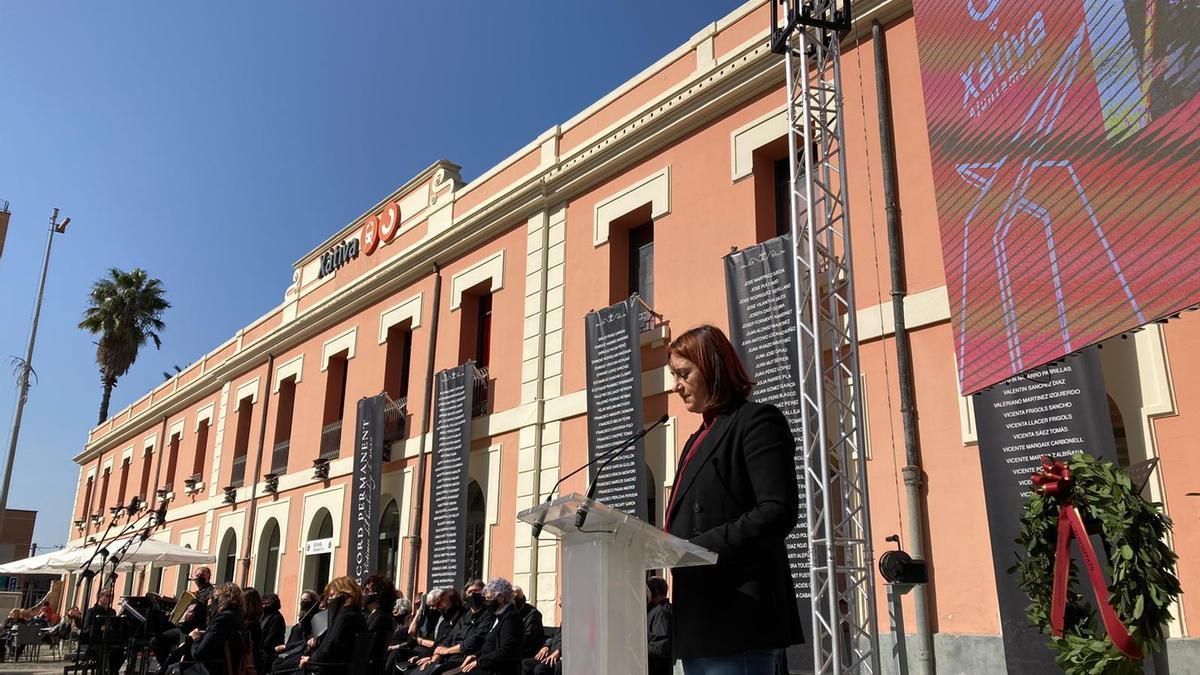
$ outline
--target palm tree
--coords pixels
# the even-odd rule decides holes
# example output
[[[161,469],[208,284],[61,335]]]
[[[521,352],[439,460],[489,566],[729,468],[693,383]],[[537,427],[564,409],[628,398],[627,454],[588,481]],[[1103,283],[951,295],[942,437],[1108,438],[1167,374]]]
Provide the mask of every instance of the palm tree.
[[[98,336],[96,358],[100,371],[103,392],[98,423],[103,423],[107,419],[112,391],[119,377],[126,374],[136,359],[139,349],[151,340],[157,349],[162,345],[158,334],[166,327],[160,317],[171,304],[164,298],[165,291],[160,280],[149,278],[146,272],[139,268],[127,272],[111,267],[107,275],[94,283],[90,295],[90,304],[78,326]]]

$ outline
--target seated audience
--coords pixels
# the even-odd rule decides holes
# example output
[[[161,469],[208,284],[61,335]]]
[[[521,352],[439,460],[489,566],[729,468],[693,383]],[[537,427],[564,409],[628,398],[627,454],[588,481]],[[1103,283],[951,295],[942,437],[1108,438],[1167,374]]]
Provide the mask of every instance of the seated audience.
[[[265,658],[263,634],[260,621],[263,615],[263,599],[258,591],[251,586],[243,590],[243,631],[248,637],[248,644],[244,645],[249,656],[253,661],[256,673],[262,673],[265,668]]]
[[[313,649],[312,655],[300,658],[300,665],[303,670],[319,672],[323,675],[337,675],[348,674],[357,635],[366,631],[366,623],[361,611],[363,598],[361,588],[355,580],[347,575],[335,579],[326,586],[325,593],[330,619],[329,628],[319,638],[310,639]]]
[[[648,675],[670,675],[674,670],[675,658],[673,644],[674,624],[671,605],[668,599],[668,587],[665,579],[658,577],[649,577],[647,583]]]
[[[531,658],[523,659],[523,675],[561,675],[562,671],[562,627],[547,639],[539,651]]]
[[[267,593],[262,598],[262,615],[259,621],[260,628],[262,635],[262,651],[265,663],[268,667],[278,652],[277,648],[284,644],[286,623],[281,611],[281,605],[278,595],[274,593]],[[265,668],[260,668],[259,673],[265,672]]]
[[[523,636],[523,626],[513,604],[513,591],[511,583],[506,579],[497,577],[489,582],[484,590],[484,598],[488,608],[495,617],[478,654],[467,657],[460,672],[480,675],[521,675],[521,660],[520,653]]]
[[[198,664],[212,673],[225,672],[227,660],[235,664],[240,664],[244,651],[241,636],[244,626],[243,617],[243,592],[237,584],[225,583],[215,588],[212,597],[212,608],[215,612],[211,617],[205,629],[193,628],[186,637],[186,652],[182,661],[171,666],[169,673],[186,673],[192,670],[191,665]]]
[[[305,590],[301,595],[299,602],[297,621],[292,627],[284,644],[275,647],[275,660],[271,668],[272,673],[278,675],[297,672],[300,666],[300,660],[306,653],[308,640],[312,637],[311,620],[312,614],[319,603],[319,596],[314,590]]]
[[[471,580],[464,589],[464,602],[469,612],[452,631],[443,644],[435,647],[432,655],[419,660],[417,664],[421,675],[440,675],[444,673],[456,672],[468,656],[478,653],[482,647],[484,639],[493,622],[492,612],[487,608],[483,593],[484,586],[481,580]]]
[[[514,596],[514,607],[522,621],[524,633],[521,652],[522,658],[533,657],[544,644],[546,639],[541,612],[534,606],[526,601],[526,597],[523,591],[518,585],[513,588]]]
[[[366,619],[367,632],[374,634],[374,640],[372,644],[369,668],[369,673],[382,673],[384,667],[388,643],[396,627],[393,611],[396,605],[397,593],[391,581],[385,575],[377,574],[367,578],[364,585],[364,606],[368,613]]]

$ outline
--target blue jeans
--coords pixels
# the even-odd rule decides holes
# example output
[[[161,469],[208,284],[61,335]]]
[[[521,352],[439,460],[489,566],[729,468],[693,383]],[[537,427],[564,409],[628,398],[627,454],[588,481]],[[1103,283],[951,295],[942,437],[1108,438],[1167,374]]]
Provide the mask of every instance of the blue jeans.
[[[727,656],[683,659],[682,664],[685,675],[773,675],[777,658],[778,650],[750,650]]]

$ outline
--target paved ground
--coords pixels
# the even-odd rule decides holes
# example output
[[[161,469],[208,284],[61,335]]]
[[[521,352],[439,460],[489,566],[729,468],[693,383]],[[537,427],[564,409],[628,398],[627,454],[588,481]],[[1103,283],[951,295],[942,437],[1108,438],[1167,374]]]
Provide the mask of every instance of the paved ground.
[[[24,661],[17,663],[8,662],[0,663],[0,673],[7,674],[38,675],[60,675],[63,670],[63,662],[59,661],[52,661],[45,657],[40,661],[30,662]]]

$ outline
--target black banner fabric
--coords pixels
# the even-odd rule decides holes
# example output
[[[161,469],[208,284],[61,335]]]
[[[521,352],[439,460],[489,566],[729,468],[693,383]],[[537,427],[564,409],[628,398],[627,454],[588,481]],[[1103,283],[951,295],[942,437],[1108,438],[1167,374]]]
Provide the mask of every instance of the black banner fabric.
[[[433,467],[431,493],[431,519],[429,571],[429,589],[459,587],[465,580],[466,512],[472,402],[475,369],[472,361],[458,367],[437,372],[435,387],[435,425],[433,435]]]
[[[352,545],[348,573],[361,584],[374,572],[378,555],[379,533],[379,509],[383,443],[384,402],[382,395],[360,399],[357,408],[357,430],[354,459],[352,521]]]
[[[806,493],[803,475],[803,424],[799,393],[799,364],[795,337],[796,318],[790,236],[784,235],[724,256],[730,335],[730,339],[756,386],[751,395],[752,400],[779,407],[787,419],[796,445],[794,462],[800,497],[800,518],[787,540],[789,560],[805,636],[811,636],[811,595],[808,529],[806,518]],[[807,659],[794,665],[808,664]]]
[[[628,299],[585,316],[589,461],[625,443],[645,427],[641,375],[640,332],[638,327],[636,302]],[[639,440],[634,446],[620,453],[607,465],[597,485],[595,497],[600,501],[648,522],[648,508],[643,438]],[[591,466],[590,475],[592,480],[596,479],[599,464]]]
[[[1046,637],[1033,628],[1025,613],[1030,600],[1019,587],[1016,576],[1007,572],[1021,552],[1015,541],[1019,533],[1019,522],[1033,474],[1040,469],[1042,455],[1064,460],[1079,451],[1110,461],[1118,461],[1099,356],[1094,347],[1064,360],[1032,370],[973,396],[975,418],[1007,667],[1009,673],[1058,672]],[[1099,558],[1107,565],[1102,545],[1096,547]]]

